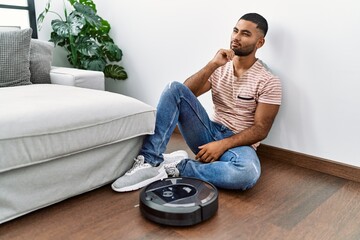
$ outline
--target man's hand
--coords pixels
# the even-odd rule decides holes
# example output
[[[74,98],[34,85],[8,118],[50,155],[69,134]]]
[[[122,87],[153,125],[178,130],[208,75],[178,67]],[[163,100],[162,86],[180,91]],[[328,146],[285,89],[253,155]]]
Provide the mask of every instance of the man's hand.
[[[199,71],[187,79],[184,83],[194,94],[197,97],[210,90],[211,89],[211,85],[209,81],[208,80],[211,75],[217,68],[224,65],[228,62],[232,60],[235,55],[234,51],[230,49],[220,49],[209,63]]]
[[[223,153],[227,150],[221,142],[222,141],[214,141],[201,146],[199,146],[200,151],[197,154],[195,158],[200,161],[206,163],[208,163],[216,161],[220,158]]]
[[[234,51],[230,49],[220,49],[216,54],[212,60],[211,62],[212,62],[218,66],[218,67],[221,66],[225,65],[226,63],[232,60],[235,55]]]

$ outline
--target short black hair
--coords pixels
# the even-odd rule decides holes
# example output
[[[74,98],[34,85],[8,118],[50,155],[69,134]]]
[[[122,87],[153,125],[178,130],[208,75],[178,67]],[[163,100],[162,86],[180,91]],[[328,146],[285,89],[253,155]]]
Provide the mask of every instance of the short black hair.
[[[248,13],[244,15],[238,20],[244,19],[242,20],[250,21],[256,24],[257,24],[257,28],[261,30],[263,32],[264,36],[265,37],[267,33],[268,29],[268,25],[267,21],[264,17],[259,14],[255,13]]]

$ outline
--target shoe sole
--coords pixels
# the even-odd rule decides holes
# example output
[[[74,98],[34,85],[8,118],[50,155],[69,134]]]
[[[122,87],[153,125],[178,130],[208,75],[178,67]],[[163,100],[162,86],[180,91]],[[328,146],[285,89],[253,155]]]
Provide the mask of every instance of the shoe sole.
[[[131,186],[129,186],[121,188],[117,188],[113,185],[111,186],[114,191],[119,192],[127,192],[136,190],[148,185],[149,184],[155,181],[160,180],[161,180],[168,177],[168,176],[165,170],[164,170],[156,176],[152,178],[148,179],[138,183]]]

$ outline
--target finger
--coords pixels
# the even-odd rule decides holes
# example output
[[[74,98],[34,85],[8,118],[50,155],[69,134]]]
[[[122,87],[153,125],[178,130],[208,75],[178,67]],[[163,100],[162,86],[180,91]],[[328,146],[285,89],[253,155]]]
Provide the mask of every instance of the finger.
[[[208,157],[202,162],[206,163],[210,163],[214,161],[215,160],[211,157]]]
[[[220,52],[223,57],[229,60],[231,58],[232,52],[231,54],[232,50],[230,49],[221,49]]]
[[[197,159],[198,161],[205,152],[205,150],[203,149],[205,146],[206,145],[202,145],[198,147],[200,150],[196,155],[195,157],[196,161]]]
[[[232,60],[235,55],[234,51],[231,49],[229,49],[227,53],[227,56],[229,61]]]
[[[202,162],[204,162],[206,159],[206,152],[204,151],[200,151],[197,155],[198,158],[197,159]]]
[[[209,157],[204,157],[202,162],[207,163],[209,163],[211,160],[211,158]]]
[[[214,158],[212,158],[209,163],[215,162],[217,160]]]
[[[204,150],[200,150],[196,155],[195,158],[196,160],[200,160],[204,154],[206,152]]]
[[[209,154],[205,154],[201,157],[201,161],[205,163],[208,163],[212,161],[213,157]]]

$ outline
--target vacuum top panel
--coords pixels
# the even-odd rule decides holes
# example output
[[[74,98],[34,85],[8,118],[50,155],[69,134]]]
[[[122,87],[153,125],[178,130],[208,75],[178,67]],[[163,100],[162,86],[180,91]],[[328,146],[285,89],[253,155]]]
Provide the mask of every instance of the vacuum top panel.
[[[218,191],[212,184],[195,178],[188,178],[183,177],[179,178],[168,178],[156,181],[150,184],[141,191],[140,196],[140,209],[143,216],[153,221],[161,224],[177,226],[187,226],[196,224],[208,219],[214,215],[218,208]]]

